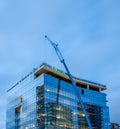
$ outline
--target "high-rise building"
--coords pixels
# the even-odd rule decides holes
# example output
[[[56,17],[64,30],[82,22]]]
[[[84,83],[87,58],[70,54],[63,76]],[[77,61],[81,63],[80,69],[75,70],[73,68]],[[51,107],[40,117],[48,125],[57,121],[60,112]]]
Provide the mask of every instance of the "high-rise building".
[[[7,91],[7,102],[6,125],[6,129],[89,129],[85,118],[85,115],[82,110],[75,93],[69,78],[66,73],[61,70],[58,69],[45,63],[43,63],[39,68],[35,69],[29,74],[23,78],[15,85]],[[102,92],[102,91],[106,90],[106,86],[104,85],[85,80],[77,78],[78,77],[73,77],[77,86],[77,88],[80,94],[85,106],[88,115],[93,128],[96,129],[109,129],[109,109],[107,105],[106,104],[106,94]]]

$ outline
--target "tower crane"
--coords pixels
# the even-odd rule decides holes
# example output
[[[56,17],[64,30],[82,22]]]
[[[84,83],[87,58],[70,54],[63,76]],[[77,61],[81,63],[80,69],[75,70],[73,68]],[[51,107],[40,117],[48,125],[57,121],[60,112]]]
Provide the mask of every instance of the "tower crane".
[[[85,116],[89,129],[92,129],[92,125],[91,124],[88,116],[84,105],[79,92],[77,89],[77,87],[73,78],[68,68],[62,55],[58,47],[58,44],[54,43],[49,37],[45,35],[45,37],[48,41],[53,47],[54,48],[57,55],[60,61],[64,66],[66,70],[67,74],[68,75],[71,82],[74,90],[78,99],[78,100],[81,105],[81,107],[85,115]]]

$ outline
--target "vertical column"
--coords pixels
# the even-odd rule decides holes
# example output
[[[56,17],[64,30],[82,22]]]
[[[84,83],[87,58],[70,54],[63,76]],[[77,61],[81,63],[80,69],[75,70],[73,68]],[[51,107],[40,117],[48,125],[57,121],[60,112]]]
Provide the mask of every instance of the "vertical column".
[[[89,89],[89,84],[87,84],[87,89]]]
[[[101,88],[99,88],[99,92],[101,92]]]

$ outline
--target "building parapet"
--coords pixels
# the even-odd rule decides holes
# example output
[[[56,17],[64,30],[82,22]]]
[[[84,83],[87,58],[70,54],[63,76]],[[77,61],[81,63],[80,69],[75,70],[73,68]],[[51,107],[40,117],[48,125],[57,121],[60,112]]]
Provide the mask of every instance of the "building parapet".
[[[70,80],[66,72],[64,72],[64,71],[57,68],[46,63],[42,63],[39,67],[33,69],[33,71],[32,71],[24,77],[13,86],[9,89],[8,88],[7,92],[14,88],[15,87],[22,82],[28,77],[32,74],[34,73],[35,76],[38,76],[43,73],[48,73],[54,76],[58,76],[56,77],[61,78],[64,80],[64,79],[69,82],[70,82]],[[80,86],[84,88],[93,89],[91,90],[101,91],[106,90],[106,85],[105,85],[91,81],[83,79],[73,76],[74,80],[76,83],[76,85]]]

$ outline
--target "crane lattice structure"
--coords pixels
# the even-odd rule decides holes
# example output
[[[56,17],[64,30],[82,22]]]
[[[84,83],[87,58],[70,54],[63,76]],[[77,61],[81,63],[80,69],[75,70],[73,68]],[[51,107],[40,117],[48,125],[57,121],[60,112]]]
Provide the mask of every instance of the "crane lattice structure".
[[[51,39],[46,36],[44,37],[48,40],[55,50],[56,53],[61,63],[63,63],[64,66],[71,81],[72,85],[77,97],[79,102],[81,105],[81,107],[85,115],[85,117],[87,121],[89,129],[92,129],[92,127],[88,116],[84,105],[79,92],[77,89],[77,87],[73,78],[68,68],[62,55],[58,47],[58,44],[55,43],[50,40]]]

